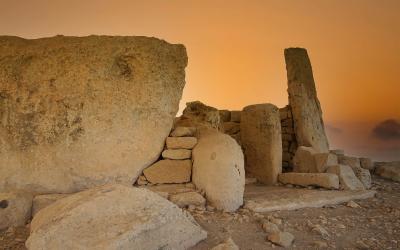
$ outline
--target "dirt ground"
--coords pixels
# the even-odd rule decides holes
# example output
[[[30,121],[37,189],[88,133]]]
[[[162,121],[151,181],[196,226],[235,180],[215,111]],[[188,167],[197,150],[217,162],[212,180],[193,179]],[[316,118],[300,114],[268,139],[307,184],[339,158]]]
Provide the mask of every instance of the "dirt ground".
[[[261,226],[263,221],[268,220],[276,223],[281,230],[292,233],[295,237],[294,243],[289,249],[383,249],[400,249],[400,183],[389,181],[373,176],[373,189],[378,191],[376,197],[370,199],[355,201],[359,206],[351,207],[347,204],[338,205],[321,208],[309,208],[292,211],[282,211],[266,213],[253,213],[245,209],[241,209],[236,213],[228,213],[201,211],[196,211],[192,213],[201,226],[208,231],[208,238],[191,249],[194,250],[203,250],[211,248],[229,237],[243,250],[274,249],[281,248],[266,240],[266,235]],[[29,233],[28,227],[19,227],[0,232],[0,249],[25,249],[24,243]]]

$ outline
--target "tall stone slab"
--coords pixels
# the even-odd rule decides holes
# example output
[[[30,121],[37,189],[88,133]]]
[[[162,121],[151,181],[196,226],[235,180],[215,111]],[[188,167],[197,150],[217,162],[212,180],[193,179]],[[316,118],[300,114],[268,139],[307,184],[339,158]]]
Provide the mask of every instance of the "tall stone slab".
[[[288,83],[289,103],[291,107],[294,123],[296,138],[299,146],[313,147],[318,152],[328,152],[329,148],[328,140],[325,132],[320,103],[318,99],[310,61],[306,50],[302,48],[289,48],[284,51],[286,64]]]
[[[71,37],[58,36],[51,38],[28,40],[16,37],[1,36],[0,42],[0,190],[15,189],[25,189],[40,193],[54,193],[73,192],[110,182],[133,183],[142,170],[158,159],[173,123],[185,83],[185,68],[187,64],[187,58],[184,46],[171,44],[155,38],[139,37],[117,37],[105,36]]]
[[[282,171],[282,142],[280,116],[279,109],[275,106],[271,104],[257,104],[255,105],[251,105],[244,108],[241,115],[241,134],[242,146],[245,157],[245,164],[246,170],[252,174],[261,182],[265,184],[273,184],[277,182],[278,176]]]

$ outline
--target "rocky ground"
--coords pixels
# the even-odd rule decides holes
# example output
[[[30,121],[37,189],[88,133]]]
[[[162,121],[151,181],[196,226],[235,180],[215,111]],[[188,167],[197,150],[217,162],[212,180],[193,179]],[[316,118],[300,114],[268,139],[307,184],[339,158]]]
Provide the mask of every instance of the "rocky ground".
[[[236,213],[227,213],[204,211],[191,211],[198,222],[209,234],[207,239],[191,249],[193,250],[209,249],[230,237],[242,249],[266,249],[281,248],[267,240],[267,233],[262,229],[262,224],[268,221],[277,225],[280,230],[294,234],[295,240],[290,248],[303,249],[400,249],[400,183],[388,181],[374,176],[372,188],[378,191],[375,198],[322,208],[310,208],[293,211],[284,211],[265,213],[253,213],[245,209],[241,209]],[[25,249],[24,242],[28,235],[29,227],[10,228],[0,233],[0,249]]]

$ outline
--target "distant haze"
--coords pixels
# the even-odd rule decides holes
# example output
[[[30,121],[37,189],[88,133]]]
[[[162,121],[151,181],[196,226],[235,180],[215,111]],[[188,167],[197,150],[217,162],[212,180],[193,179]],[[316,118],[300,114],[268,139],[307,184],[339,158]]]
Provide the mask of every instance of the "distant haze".
[[[0,34],[33,38],[53,36],[58,34],[80,36],[95,34],[120,35],[141,35],[158,37],[172,43],[181,43],[186,46],[189,58],[189,65],[187,69],[187,81],[181,106],[181,111],[187,101],[199,100],[209,105],[222,109],[241,110],[245,105],[269,102],[281,107],[287,104],[287,87],[283,50],[287,47],[307,47],[312,63],[319,97],[323,110],[331,147],[344,149],[350,154],[361,156],[370,156],[377,160],[400,160],[400,139],[396,134],[396,124],[400,119],[400,87],[399,76],[400,54],[400,4],[399,0],[286,1],[279,0],[229,1],[204,0],[200,1],[174,0],[123,1],[91,0],[38,0],[32,1],[0,0]],[[377,133],[373,130],[383,123],[384,129]],[[386,125],[386,120],[396,121]]]

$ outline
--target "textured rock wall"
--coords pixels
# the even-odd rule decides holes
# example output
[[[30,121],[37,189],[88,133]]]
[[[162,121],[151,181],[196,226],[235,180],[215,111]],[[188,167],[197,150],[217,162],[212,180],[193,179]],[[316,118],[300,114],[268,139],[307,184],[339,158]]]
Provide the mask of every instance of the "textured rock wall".
[[[25,189],[41,193],[58,192],[72,192],[93,186],[111,182],[133,182],[143,169],[158,159],[175,117],[185,82],[185,68],[187,64],[187,58],[184,46],[171,44],[155,38],[139,37],[112,37],[104,36],[74,37],[58,37],[31,40],[2,36],[0,42],[0,190],[15,189]]]
[[[290,48],[284,50],[288,82],[289,104],[291,107],[293,117],[295,134],[299,146],[313,147],[318,152],[328,152],[329,150],[328,140],[325,133],[321,107],[317,95],[311,64],[306,50],[301,48]]]
[[[297,145],[296,136],[294,130],[293,119],[291,109],[289,105],[279,109],[280,115],[282,134],[282,164],[283,172],[290,172],[293,168],[293,159],[298,146]]]

